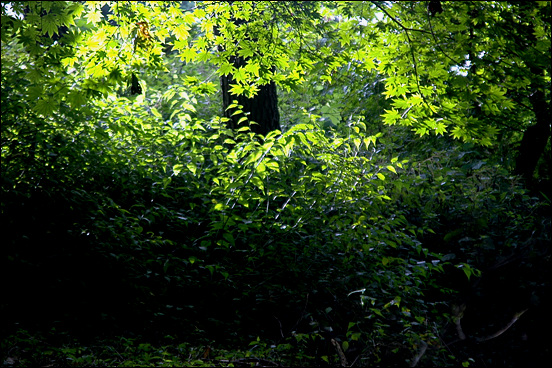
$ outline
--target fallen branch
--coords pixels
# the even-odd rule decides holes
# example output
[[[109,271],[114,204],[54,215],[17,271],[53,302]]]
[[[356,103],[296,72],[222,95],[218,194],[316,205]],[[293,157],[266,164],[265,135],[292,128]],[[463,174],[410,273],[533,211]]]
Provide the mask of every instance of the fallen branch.
[[[466,336],[462,329],[461,322],[462,317],[466,307],[465,303],[460,305],[454,305],[453,308],[453,314],[454,312],[453,320],[454,324],[455,324],[459,339],[461,340],[465,340]]]
[[[524,314],[528,309],[526,309],[522,311],[515,314],[508,324],[503,328],[495,333],[482,338],[476,338],[475,340],[478,342],[482,342],[490,340],[495,338],[499,336],[505,332],[518,320],[520,316]]]
[[[348,363],[345,355],[340,345],[336,340],[332,338],[331,341],[331,342],[335,348],[339,356],[342,368],[343,367],[348,367]]]
[[[425,353],[428,347],[428,345],[425,341],[421,340],[421,347],[416,355],[412,361],[410,365],[410,367],[415,367],[418,363],[419,361]]]

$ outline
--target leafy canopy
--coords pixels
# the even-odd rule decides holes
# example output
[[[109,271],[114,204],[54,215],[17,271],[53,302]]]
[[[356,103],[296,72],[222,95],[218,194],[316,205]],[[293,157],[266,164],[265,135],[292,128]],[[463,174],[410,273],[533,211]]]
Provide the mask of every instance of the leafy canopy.
[[[261,85],[274,81],[283,88],[293,88],[305,81],[305,76],[316,73],[322,82],[330,84],[338,68],[353,65],[364,73],[375,71],[385,76],[385,95],[393,102],[384,115],[385,124],[403,124],[422,136],[428,134],[449,134],[455,138],[491,145],[501,131],[522,130],[531,120],[528,99],[534,89],[542,89],[550,100],[550,2],[498,3],[444,2],[440,13],[431,12],[426,2],[409,2],[401,5],[379,2],[205,2],[190,5],[168,2],[89,2],[85,3],[45,2],[17,3],[3,5],[2,42],[16,42],[37,60],[20,76],[32,84],[26,96],[39,114],[51,114],[61,101],[66,101],[74,108],[80,107],[91,97],[107,96],[129,81],[131,73],[166,71],[166,52],[177,54],[184,63],[205,62],[214,65],[217,75],[233,75],[232,93],[253,96]],[[234,54],[247,58],[246,65],[236,68],[230,59]],[[327,40],[338,40],[339,54],[326,45]],[[8,5],[19,17],[5,15]],[[59,75],[51,68],[55,66],[63,74]],[[52,43],[53,35],[61,39]],[[147,37],[142,33],[145,24]],[[26,12],[25,20],[19,19]]]

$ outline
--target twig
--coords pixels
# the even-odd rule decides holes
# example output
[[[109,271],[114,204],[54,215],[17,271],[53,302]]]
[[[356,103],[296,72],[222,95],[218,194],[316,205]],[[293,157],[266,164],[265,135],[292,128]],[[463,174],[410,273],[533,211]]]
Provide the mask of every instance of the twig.
[[[307,308],[309,299],[309,293],[306,294],[306,299],[304,307],[299,318],[296,322],[294,326],[292,327],[292,331],[296,329],[301,321],[302,321],[306,313]]]
[[[273,316],[277,321],[279,325],[279,329],[281,337],[284,339],[285,339],[285,337],[283,331],[283,327],[281,322],[274,314]]]

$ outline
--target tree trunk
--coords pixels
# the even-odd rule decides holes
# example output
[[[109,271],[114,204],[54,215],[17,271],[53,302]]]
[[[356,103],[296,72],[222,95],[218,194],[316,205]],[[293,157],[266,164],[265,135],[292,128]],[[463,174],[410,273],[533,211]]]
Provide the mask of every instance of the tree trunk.
[[[527,128],[522,138],[516,163],[515,172],[520,175],[525,179],[526,183],[530,185],[532,183],[533,175],[538,163],[540,157],[545,151],[546,145],[551,135],[550,124],[552,120],[550,112],[550,107],[546,102],[545,95],[542,90],[537,90],[530,98],[537,123]]]
[[[521,175],[525,180],[528,186],[533,187],[534,182],[533,177],[539,160],[545,151],[547,143],[551,135],[551,130],[550,126],[552,119],[550,108],[550,103],[547,103],[546,91],[550,89],[550,83],[545,80],[546,71],[549,67],[550,57],[550,50],[548,50],[548,57],[544,59],[545,54],[541,55],[532,53],[528,53],[524,60],[529,69],[531,76],[530,94],[528,97],[535,115],[535,124],[527,128],[524,133],[518,151],[518,155],[516,161],[515,173]],[[521,50],[530,49],[532,48],[537,49],[537,39],[535,35],[535,26],[528,22],[523,24],[518,28],[519,36],[516,41]],[[520,15],[526,19],[530,19],[534,10],[534,5],[530,2],[522,2],[520,5]]]
[[[224,116],[230,119],[228,124],[231,129],[235,130],[254,122],[250,127],[253,132],[260,134],[265,135],[274,130],[280,130],[280,119],[278,110],[278,106],[276,86],[274,82],[265,85],[259,86],[259,92],[252,98],[248,98],[244,95],[237,96],[230,93],[231,85],[236,83],[231,73],[228,75],[222,75],[220,81],[222,93],[223,105],[223,112]],[[241,106],[248,119],[238,124],[240,119],[244,117],[243,113],[232,116],[234,110],[227,110],[232,103],[236,99]],[[243,67],[247,65],[247,60],[239,56],[235,55],[230,58],[230,62],[237,68]],[[242,19],[231,19],[237,27],[246,23],[246,21]],[[223,51],[223,46],[219,44],[219,51]],[[218,29],[215,27],[215,35],[219,34]]]
[[[221,76],[221,86],[223,98],[223,102],[224,116],[230,119],[229,126],[234,130],[247,125],[251,122],[257,123],[250,125],[252,131],[259,134],[265,135],[271,131],[280,129],[279,114],[278,110],[276,86],[274,82],[265,85],[259,86],[259,92],[252,98],[248,98],[244,95],[236,96],[230,93],[231,84],[235,83],[231,74],[227,76]],[[245,115],[239,114],[232,116],[233,110],[228,110],[228,108],[235,99],[242,107],[248,119],[240,124],[237,122]],[[234,57],[232,61],[236,68],[241,67],[246,65],[246,61],[240,57]]]

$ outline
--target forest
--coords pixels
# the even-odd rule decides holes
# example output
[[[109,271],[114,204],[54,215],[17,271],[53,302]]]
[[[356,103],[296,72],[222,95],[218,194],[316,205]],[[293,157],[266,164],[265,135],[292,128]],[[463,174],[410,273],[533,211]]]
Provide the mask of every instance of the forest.
[[[1,15],[1,155],[0,360],[4,366],[361,367],[536,367],[552,360],[551,143],[551,1],[3,1]]]

